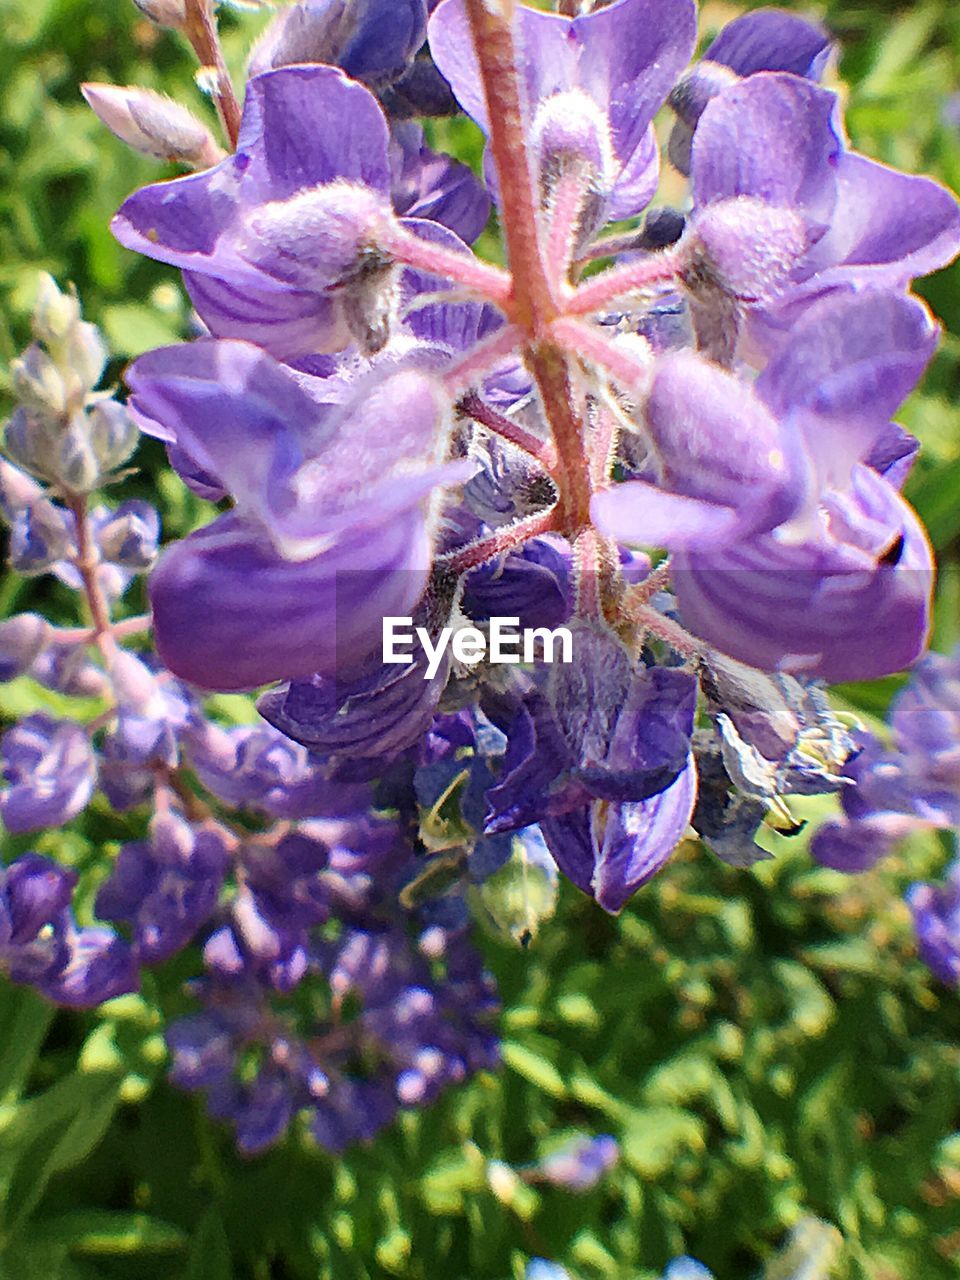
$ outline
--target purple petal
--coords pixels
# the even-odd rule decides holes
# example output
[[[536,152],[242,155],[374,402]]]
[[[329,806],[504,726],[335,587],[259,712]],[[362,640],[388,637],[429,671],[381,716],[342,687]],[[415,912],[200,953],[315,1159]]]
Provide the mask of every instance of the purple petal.
[[[203,688],[229,690],[253,688],[273,680],[308,676],[315,672],[347,676],[382,646],[382,616],[409,616],[426,582],[431,550],[423,516],[416,508],[395,514],[389,522],[342,537],[329,552],[300,562],[282,559],[241,517],[229,513],[168,549],[150,579],[158,651],[167,667],[182,678]]]
[[[835,504],[829,520],[837,535],[793,543],[769,535],[716,554],[678,552],[673,577],[684,624],[728,655],[760,669],[796,671],[832,682],[877,678],[908,666],[919,656],[926,644],[933,577],[932,553],[925,532],[914,512],[880,475],[861,467],[854,471],[856,490],[843,509]]]
[[[592,891],[599,905],[612,914],[619,912],[637,889],[651,878],[666,862],[680,841],[692,817],[697,791],[696,767],[691,753],[686,767],[667,789],[644,801],[612,806],[609,812],[601,850],[592,882]]]
[[[835,163],[842,146],[834,126],[836,96],[794,76],[766,72],[755,75],[721,92],[708,104],[699,122],[693,143],[691,176],[695,203],[700,207],[734,196],[753,196],[775,206],[797,209],[813,226],[826,227],[836,203]]]
[[[807,271],[815,274],[818,289],[837,279],[853,278],[862,283],[900,285],[946,266],[960,251],[960,206],[955,195],[947,188],[929,178],[906,174],[853,152],[841,154],[836,167],[837,215],[827,233],[808,256]]]
[[[937,345],[938,329],[926,307],[919,301],[895,292],[836,293],[815,304],[794,326],[789,340],[757,379],[756,392],[775,414],[783,419],[792,413],[824,483],[846,484],[852,464],[867,457],[877,442],[889,433],[889,419],[918,382]]]
[[[387,124],[376,101],[369,92],[335,68],[316,65],[282,68],[254,78],[248,85],[237,153],[206,172],[145,187],[126,200],[112,224],[114,233],[124,246],[186,270],[212,275],[237,285],[270,288],[269,278],[241,258],[236,240],[240,211],[262,203],[287,199],[300,191],[342,179],[353,180],[387,196],[390,183]]]
[[[744,77],[762,71],[787,72],[818,81],[831,52],[831,38],[823,27],[791,13],[776,9],[761,9],[741,16],[726,25],[704,53],[704,58],[723,64]]]

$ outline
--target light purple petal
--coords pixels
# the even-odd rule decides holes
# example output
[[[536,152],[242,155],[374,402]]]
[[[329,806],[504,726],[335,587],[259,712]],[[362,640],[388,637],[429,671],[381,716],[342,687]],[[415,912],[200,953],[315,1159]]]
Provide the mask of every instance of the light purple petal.
[[[737,512],[733,508],[665,491],[645,481],[626,481],[594,496],[591,502],[591,517],[598,528],[608,536],[627,544],[677,549],[699,545],[711,545],[736,533],[740,523]]]
[[[951,190],[926,177],[906,174],[850,151],[839,156],[837,167],[837,214],[828,232],[810,253],[806,270],[817,273],[815,282],[819,288],[837,278],[854,278],[865,283],[897,285],[944,267],[960,253],[960,206]]]
[[[791,543],[768,535],[730,550],[676,554],[672,575],[684,625],[725,653],[759,669],[795,671],[832,682],[876,678],[905,668],[918,657],[926,645],[933,578],[932,554],[925,532],[914,512],[882,477],[862,467],[854,472],[857,493],[849,496],[845,522],[834,516],[838,536]]]
[[[166,666],[183,679],[207,689],[250,689],[274,680],[321,674],[347,676],[382,647],[382,616],[409,616],[426,582],[431,553],[430,541],[422,514],[415,508],[396,514],[387,522],[343,538],[328,552],[298,563],[281,558],[264,538],[232,512],[166,550],[150,579],[157,649]]]
[[[708,104],[699,122],[693,142],[691,177],[696,206],[740,195],[752,196],[776,206],[793,208],[804,214],[812,226],[827,226],[836,201],[835,162],[842,146],[833,125],[837,97],[805,80],[785,74],[762,72],[724,90]]]
[[[924,303],[898,292],[848,292],[832,294],[810,308],[792,329],[789,340],[756,380],[756,392],[780,419],[792,417],[816,463],[823,483],[847,484],[852,464],[867,458],[876,444],[890,433],[889,419],[919,380],[935,349],[939,331]]]

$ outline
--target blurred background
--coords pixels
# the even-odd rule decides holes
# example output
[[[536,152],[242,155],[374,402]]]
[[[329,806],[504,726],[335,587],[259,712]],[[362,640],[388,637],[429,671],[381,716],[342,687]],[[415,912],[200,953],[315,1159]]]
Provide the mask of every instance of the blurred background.
[[[810,1213],[837,1226],[843,1241],[833,1275],[850,1280],[943,1280],[960,1275],[960,1002],[919,963],[903,890],[914,880],[940,877],[956,837],[914,838],[874,873],[848,878],[810,863],[804,836],[770,839],[775,859],[748,872],[732,871],[691,842],[616,921],[565,885],[556,914],[526,950],[491,935],[485,947],[503,993],[503,1070],[447,1095],[426,1114],[411,1113],[376,1143],[336,1159],[292,1141],[258,1160],[237,1159],[229,1134],[205,1118],[201,1104],[166,1085],[161,1017],[186,1009],[181,961],[157,971],[150,988],[84,1017],[55,1012],[29,993],[0,982],[0,1280],[352,1280],[388,1276],[420,1280],[508,1280],[536,1253],[562,1262],[580,1280],[654,1280],[670,1256],[689,1252],[726,1280],[759,1276],[792,1227]],[[109,218],[132,188],[162,175],[161,166],[130,152],[104,130],[78,95],[85,79],[162,88],[214,119],[194,83],[192,54],[139,15],[130,0],[2,0],[0,7],[0,412],[9,400],[3,365],[26,343],[38,271],[77,284],[87,317],[102,326],[116,356],[114,375],[138,352],[185,336],[188,311],[175,272],[120,248],[108,231]],[[852,143],[869,155],[960,188],[960,7],[948,0],[925,4],[782,5],[824,20],[841,43],[840,73]],[[907,489],[929,528],[941,565],[934,647],[950,650],[960,633],[960,265],[920,284],[946,330],[923,388],[900,415],[925,446]],[[525,1167],[576,1134],[613,1134],[622,1149],[618,1165],[585,1193],[509,1177],[496,1162]],[[96,806],[70,828],[29,841],[4,837],[3,861],[32,846],[78,865],[95,885],[118,842],[132,837],[126,820]],[[185,532],[204,512],[148,445],[132,488],[159,501],[168,536]],[[39,607],[55,619],[67,596],[11,576],[0,587],[0,610]],[[837,690],[838,703],[867,719],[882,715],[900,679]],[[265,13],[224,9],[225,46],[236,72]],[[475,159],[480,149],[472,125],[439,125],[433,139]],[[744,6],[703,5],[704,39]],[[6,722],[23,711],[17,686],[0,686],[0,716]],[[767,1280],[788,1280],[771,1263]]]

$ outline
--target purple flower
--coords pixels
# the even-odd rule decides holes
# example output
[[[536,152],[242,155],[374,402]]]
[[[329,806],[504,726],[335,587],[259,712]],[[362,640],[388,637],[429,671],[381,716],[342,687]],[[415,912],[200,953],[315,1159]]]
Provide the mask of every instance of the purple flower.
[[[376,373],[351,385],[299,378],[248,344],[208,341],[156,351],[138,360],[128,374],[139,412],[161,423],[191,455],[223,482],[237,501],[235,509],[166,551],[151,579],[157,648],[166,665],[178,676],[206,688],[243,689],[278,679],[357,672],[381,644],[381,621],[385,615],[408,616],[426,584],[431,557],[428,503],[433,489],[466,478],[473,464],[444,462],[446,402],[439,382],[413,368]],[[212,606],[198,611],[198,599]]]
[[[589,168],[589,186],[601,203],[590,215],[594,225],[635,215],[648,204],[656,189],[660,163],[651,123],[692,52],[696,34],[695,8],[688,0],[620,0],[575,19],[516,6],[516,35],[528,117],[525,127],[536,151],[542,187],[571,160]],[[429,21],[429,42],[433,58],[465,110],[487,132],[490,125],[464,0],[444,0]]]
[[[139,973],[130,947],[111,930],[99,927],[78,928],[67,911],[54,926],[65,950],[60,962],[36,981],[37,989],[49,999],[61,1005],[74,1008],[91,1008],[115,997],[137,990],[139,986]]]
[[[26,673],[42,652],[45,646],[53,636],[53,629],[41,616],[31,613],[24,613],[0,622],[0,682],[10,681]]]
[[[960,866],[955,863],[948,873],[944,885],[915,884],[907,891],[906,900],[911,911],[916,932],[920,957],[939,980],[954,987],[960,980]]]
[[[726,25],[704,52],[702,59],[683,76],[670,95],[670,103],[678,117],[669,141],[670,160],[682,173],[689,173],[690,151],[695,128],[709,101],[736,79],[763,71],[784,72],[819,81],[830,57],[832,46],[829,34],[819,25],[794,14],[775,9],[761,9],[740,16]]]
[[[894,701],[889,712],[895,740],[889,749],[872,736],[861,735],[860,750],[843,771],[849,783],[841,792],[842,814],[823,823],[811,841],[811,852],[819,862],[843,871],[857,872],[869,869],[911,831],[960,827],[960,658],[929,653],[915,668],[910,682]]]
[[[691,158],[691,179],[695,210],[689,234],[698,242],[688,285],[710,312],[718,303],[709,299],[714,286],[760,307],[759,321],[780,346],[784,338],[770,333],[792,323],[799,311],[825,292],[853,281],[862,287],[904,286],[913,278],[947,265],[960,249],[960,208],[950,190],[927,178],[903,174],[847,149],[841,136],[836,95],[792,74],[761,72],[725,89],[709,102],[697,126]],[[760,327],[750,330],[754,341],[764,340]]]
[[[82,727],[71,722],[54,720],[42,713],[26,717],[4,734],[0,746],[3,780],[7,785],[0,793],[0,816],[9,831],[18,833],[62,826],[80,813],[91,799],[96,777],[96,759],[89,737]]]
[[[56,927],[68,907],[76,881],[76,874],[35,853],[26,853],[0,871],[0,964],[7,968],[13,981],[33,983],[65,962],[65,949]]]
[[[262,725],[225,728],[203,721],[192,729],[185,739],[187,759],[205,788],[227,806],[238,809],[251,808],[278,818],[294,820],[318,815],[353,814],[367,801],[367,789],[336,782],[319,762],[312,760],[304,747],[270,726]]]
[[[530,1176],[577,1193],[583,1193],[593,1188],[605,1174],[613,1168],[619,1159],[619,1144],[610,1134],[594,1137],[579,1135],[547,1155],[534,1166]]]
[[[821,301],[794,326],[791,341],[766,367],[751,392],[731,375],[684,352],[663,358],[655,374],[644,421],[660,460],[659,486],[636,479],[594,497],[593,516],[603,531],[626,541],[659,543],[677,548],[672,576],[684,624],[724,652],[756,668],[793,670],[832,681],[875,677],[907,666],[925,646],[933,568],[931,551],[920,522],[890,482],[867,464],[880,442],[887,439],[890,415],[914,384],[932,354],[937,334],[922,303],[892,292],[839,292]],[[766,443],[760,456],[747,444],[746,433]]]
[[[399,78],[412,62],[415,54],[425,40],[427,12],[424,0],[323,0],[303,0],[283,11],[270,24],[252,51],[247,72],[252,76],[276,68],[297,63],[325,63],[339,66],[352,78],[372,87],[388,85]]]
[[[120,851],[110,878],[101,886],[95,904],[100,918],[132,924],[135,952],[140,964],[158,964],[184,948],[213,913],[228,865],[230,842],[224,831],[212,824],[193,826],[175,812],[158,813],[151,825],[151,840],[125,845]]]

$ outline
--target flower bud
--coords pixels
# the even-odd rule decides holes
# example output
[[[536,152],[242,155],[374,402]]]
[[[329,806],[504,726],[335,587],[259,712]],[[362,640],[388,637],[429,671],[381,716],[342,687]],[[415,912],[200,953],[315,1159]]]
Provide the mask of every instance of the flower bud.
[[[21,467],[42,478],[52,478],[50,459],[55,457],[59,433],[59,423],[49,421],[21,407],[16,410],[7,424],[5,434],[5,446],[11,458]]]
[[[218,162],[223,154],[207,127],[185,107],[168,97],[145,88],[86,83],[80,87],[84,97],[99,119],[122,141],[137,151],[194,168],[206,168]]]
[[[42,496],[43,491],[40,485],[28,475],[4,459],[0,458],[0,512],[8,522],[12,522],[21,512]]]
[[[171,29],[180,29],[186,24],[186,5],[185,0],[132,0],[138,10],[146,17],[157,25]]]
[[[83,322],[75,326],[69,338],[65,356],[67,368],[76,375],[84,389],[92,390],[101,379],[107,360],[107,350],[99,329],[93,324]]]
[[[538,172],[542,197],[549,197],[561,173],[572,165],[580,166],[592,189],[607,191],[613,178],[614,156],[608,121],[605,114],[588,95],[576,89],[551,95],[538,107],[532,133],[532,147],[538,163]]]
[[[103,472],[110,472],[123,464],[135,450],[139,439],[139,432],[126,407],[111,398],[96,402],[88,413],[88,428],[91,444]]]
[[[7,682],[25,673],[39,655],[52,632],[51,626],[37,614],[25,613],[0,622],[0,682]]]
[[[123,710],[142,716],[156,715],[162,712],[162,701],[156,677],[138,657],[122,647],[114,652],[110,665],[110,676],[118,706]]]
[[[69,553],[73,545],[72,528],[66,513],[47,499],[40,499],[21,511],[12,525],[10,543],[10,562],[15,571],[25,575],[32,575],[45,572]]]
[[[123,504],[112,519],[99,530],[97,540],[104,559],[125,568],[138,571],[149,568],[156,557],[159,534],[159,518],[155,509],[145,502],[136,500]]]
[[[64,487],[75,493],[88,493],[97,488],[101,480],[101,468],[92,446],[85,416],[79,413],[72,420],[60,439],[52,472]]]
[[[41,273],[32,321],[33,332],[36,339],[50,347],[55,347],[65,340],[80,320],[80,304],[75,295],[62,293],[49,273]]]
[[[67,406],[68,392],[64,380],[53,359],[36,342],[27,348],[23,355],[10,363],[14,393],[25,406],[41,415],[56,418],[64,414]]]

